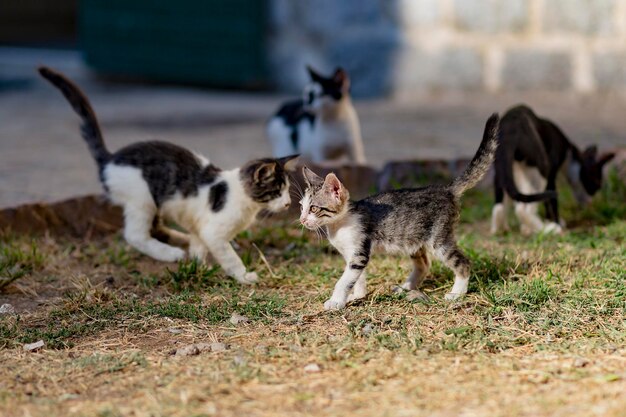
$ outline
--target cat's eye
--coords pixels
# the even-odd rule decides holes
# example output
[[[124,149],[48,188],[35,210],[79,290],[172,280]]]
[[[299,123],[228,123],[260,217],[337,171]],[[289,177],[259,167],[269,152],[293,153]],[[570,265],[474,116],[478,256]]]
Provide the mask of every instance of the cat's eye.
[[[310,208],[310,212],[314,214],[318,213],[319,211],[319,207],[315,206],[311,206]]]

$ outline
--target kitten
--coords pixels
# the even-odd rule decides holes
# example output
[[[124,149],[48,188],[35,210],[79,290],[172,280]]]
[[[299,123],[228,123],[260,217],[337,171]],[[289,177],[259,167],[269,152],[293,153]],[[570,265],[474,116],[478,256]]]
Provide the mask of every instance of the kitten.
[[[305,159],[315,163],[347,157],[349,161],[361,164],[366,164],[358,117],[350,96],[350,80],[345,70],[338,68],[330,78],[323,77],[310,67],[307,67],[312,82],[304,89],[304,98],[284,103],[275,115],[268,122],[266,130],[275,158],[297,153]]]
[[[601,188],[603,166],[614,157],[614,153],[608,153],[598,158],[596,146],[591,146],[581,152],[552,121],[537,116],[528,106],[519,105],[508,110],[502,118],[500,126],[500,144],[496,153],[495,170],[495,205],[492,212],[492,234],[508,229],[505,205],[505,194],[515,202],[515,212],[521,224],[521,233],[528,234],[541,231],[561,233],[564,225],[559,218],[556,185],[557,174],[561,172],[565,175],[579,203],[588,203],[592,196]],[[545,201],[545,210],[548,222],[544,223],[538,216],[538,201]]]
[[[87,98],[78,87],[62,75],[46,67],[40,67],[39,73],[62,92],[82,121],[81,132],[98,167],[100,180],[112,203],[122,206],[124,213],[124,236],[128,243],[144,254],[161,261],[172,262],[185,258],[185,251],[155,239],[151,234],[152,227],[171,239],[189,244],[189,255],[204,260],[209,251],[229,276],[244,284],[252,283],[257,280],[256,272],[248,272],[229,242],[240,232],[249,227],[262,208],[275,212],[284,210],[290,206],[289,182],[287,171],[295,169],[295,155],[279,159],[262,159],[250,161],[241,168],[222,170],[212,164],[204,157],[171,143],[153,141],[134,143],[111,154],[106,148],[96,116]],[[171,220],[185,229],[188,235],[165,227],[162,220]]]
[[[359,201],[350,201],[348,191],[332,172],[323,179],[304,166],[303,175],[307,186],[301,205],[300,222],[307,228],[313,230],[325,228],[330,242],[346,260],[346,267],[335,287],[332,296],[324,305],[325,309],[342,309],[348,301],[364,297],[366,293],[365,269],[369,261],[371,249],[377,246],[388,252],[410,254],[415,268],[403,285],[404,289],[413,290],[419,287],[429,270],[431,253],[455,272],[455,283],[445,298],[453,301],[467,292],[470,262],[457,246],[455,236],[455,226],[459,216],[459,200],[464,191],[474,186],[488,170],[494,158],[497,142],[499,118],[496,113],[487,120],[482,141],[477,152],[464,172],[449,185],[431,186],[383,192]]]

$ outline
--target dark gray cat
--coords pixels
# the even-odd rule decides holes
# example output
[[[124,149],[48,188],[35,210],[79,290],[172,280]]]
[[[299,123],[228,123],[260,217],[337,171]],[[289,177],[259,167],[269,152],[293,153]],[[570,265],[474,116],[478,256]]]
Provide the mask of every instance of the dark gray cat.
[[[356,202],[349,200],[349,192],[332,172],[323,179],[304,166],[303,173],[307,186],[301,205],[300,223],[312,231],[325,227],[330,242],[341,254],[347,263],[344,273],[337,283],[331,298],[324,305],[325,309],[342,309],[348,301],[364,297],[366,293],[365,269],[369,261],[371,249],[377,246],[388,252],[410,254],[415,268],[402,286],[406,290],[417,289],[429,270],[431,253],[455,272],[455,283],[445,298],[453,301],[467,292],[470,262],[456,245],[455,228],[459,214],[459,199],[464,192],[475,185],[486,173],[493,161],[498,142],[499,126],[499,116],[495,114],[488,119],[481,144],[466,170],[449,185],[405,189],[383,192]]]

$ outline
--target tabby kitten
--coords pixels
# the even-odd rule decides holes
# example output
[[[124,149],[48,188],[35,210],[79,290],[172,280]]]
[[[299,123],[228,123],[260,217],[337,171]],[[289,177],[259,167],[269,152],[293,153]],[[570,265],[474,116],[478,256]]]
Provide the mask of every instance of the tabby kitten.
[[[445,186],[433,185],[424,187],[383,192],[359,201],[350,201],[348,191],[332,172],[323,179],[304,166],[303,173],[307,186],[301,205],[300,222],[310,230],[325,228],[330,242],[346,260],[346,267],[335,287],[332,296],[324,305],[325,309],[341,309],[350,301],[366,296],[365,269],[369,261],[372,248],[379,247],[388,252],[410,254],[415,268],[401,287],[408,290],[418,289],[429,270],[431,253],[455,272],[455,281],[451,290],[444,298],[453,301],[467,292],[470,266],[470,262],[457,246],[455,236],[455,227],[459,214],[459,200],[464,191],[474,186],[484,175],[492,163],[497,146],[499,119],[495,113],[487,120],[481,144],[466,170],[450,184]]]
[[[330,77],[322,76],[310,67],[307,67],[312,82],[304,88],[303,99],[290,101],[283,104],[267,124],[267,133],[275,158],[296,153],[301,154],[304,159],[316,163],[343,158],[359,164],[366,164],[358,117],[350,96],[350,80],[346,71],[338,67]]]
[[[107,151],[96,116],[87,98],[78,87],[61,74],[42,66],[39,73],[62,92],[82,121],[81,132],[98,167],[100,180],[112,203],[122,206],[124,214],[124,236],[128,243],[144,254],[161,261],[172,262],[185,258],[186,252],[182,249],[155,239],[152,234],[156,232],[170,240],[189,245],[189,256],[204,260],[209,251],[230,277],[245,285],[257,281],[256,272],[248,272],[230,243],[234,236],[249,227],[262,208],[275,212],[284,210],[290,206],[289,182],[287,171],[295,169],[295,155],[277,159],[262,159],[250,161],[241,168],[222,170],[212,164],[204,157],[171,143],[156,141],[134,143],[113,153]],[[185,229],[188,235],[166,227],[162,220],[171,220]]]

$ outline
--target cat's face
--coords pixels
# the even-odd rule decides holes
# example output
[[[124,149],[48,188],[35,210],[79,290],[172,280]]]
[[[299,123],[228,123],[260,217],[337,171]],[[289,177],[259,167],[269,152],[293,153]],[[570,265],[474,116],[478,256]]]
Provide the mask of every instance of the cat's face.
[[[241,169],[241,177],[247,194],[256,202],[273,212],[279,212],[285,210],[289,207],[291,200],[289,190],[290,183],[288,173],[295,170],[297,162],[298,155],[294,155],[282,158],[274,159],[269,158],[250,161]]]
[[[597,146],[593,145],[585,149],[581,156],[579,179],[583,189],[587,196],[581,196],[582,193],[575,192],[577,200],[581,203],[585,203],[589,201],[591,196],[592,196],[602,187],[603,177],[603,166],[612,159],[616,155],[613,153],[607,153],[599,157],[598,156]]]
[[[301,202],[301,210],[300,223],[310,230],[314,230],[326,225],[333,223],[342,217],[346,213],[349,197],[349,192],[332,172],[325,177],[327,178],[322,178],[309,169],[304,166],[303,174],[307,187]]]
[[[343,98],[349,94],[349,90],[350,82],[347,73],[341,68],[337,68],[331,77],[324,77],[318,73],[309,66],[307,69],[311,78],[311,83],[306,86],[303,93],[304,106],[307,110],[315,113],[324,110],[332,110]]]

